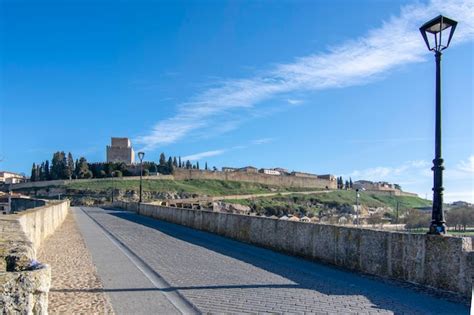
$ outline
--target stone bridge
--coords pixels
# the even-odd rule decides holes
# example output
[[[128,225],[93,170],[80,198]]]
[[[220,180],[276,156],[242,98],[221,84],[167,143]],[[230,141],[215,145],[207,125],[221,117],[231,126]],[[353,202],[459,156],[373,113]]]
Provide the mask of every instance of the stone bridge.
[[[382,313],[387,314],[469,314],[469,305],[467,295],[450,293],[400,281],[383,278],[348,270],[329,264],[301,258],[276,251],[238,241],[219,235],[224,233],[211,233],[185,226],[151,218],[151,209],[166,208],[148,205],[148,209],[140,208],[140,214],[115,207],[106,208],[73,207],[69,214],[74,219],[97,271],[103,287],[89,289],[103,292],[107,295],[116,314],[166,314],[233,313],[354,314]],[[298,235],[287,234],[278,236],[288,245],[298,242]],[[81,294],[88,289],[78,288],[67,291],[72,294]],[[185,214],[179,214],[181,220],[187,220]],[[468,269],[462,276],[470,276]],[[179,209],[183,212],[195,210]],[[313,224],[295,223],[309,226]]]

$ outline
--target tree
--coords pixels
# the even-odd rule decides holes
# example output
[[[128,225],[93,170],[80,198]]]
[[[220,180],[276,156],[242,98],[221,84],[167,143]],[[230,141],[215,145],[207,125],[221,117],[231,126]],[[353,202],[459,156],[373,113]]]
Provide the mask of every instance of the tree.
[[[30,181],[35,182],[33,181],[37,181],[36,172],[36,165],[37,164],[33,163],[31,171]]]
[[[72,156],[71,152],[69,152],[67,158],[67,170],[66,174],[68,175],[67,177],[71,180],[74,173],[75,169],[74,160]]]
[[[353,189],[353,182],[351,178],[350,177],[349,184],[349,188],[352,189]]]
[[[181,168],[183,167],[181,159],[181,158],[179,155],[178,162],[178,167]]]
[[[43,162],[42,162],[40,167],[39,168],[39,172],[38,176],[40,181],[44,181],[45,179],[45,170],[44,172],[45,167],[45,163]]]
[[[169,157],[167,164],[168,174],[172,174],[174,168],[173,165],[173,161],[171,157]]]
[[[186,162],[186,167],[184,168],[188,169],[192,169],[192,165],[190,161],[188,159]]]
[[[173,166],[174,168],[178,168],[178,164],[177,159],[175,156],[173,159]]]
[[[350,184],[349,181],[346,180],[345,183],[345,188],[346,190],[350,188]]]
[[[198,169],[200,169],[199,162],[198,160],[196,164],[196,169],[200,170]]]
[[[159,161],[159,165],[161,166],[165,166],[166,164],[166,158],[164,153],[161,153],[160,156]]]
[[[44,174],[45,180],[49,180],[51,179],[50,176],[50,165],[48,160],[46,160],[45,163],[44,170]]]
[[[398,184],[394,184],[394,188],[400,190],[401,192],[402,189],[400,185]]]
[[[114,172],[113,170],[112,176],[115,177],[122,177],[123,175],[123,173],[119,170],[115,170]]]
[[[59,151],[53,154],[51,169],[50,174],[51,172],[51,178],[54,180],[59,179],[63,179],[65,178],[67,165],[65,153],[63,152],[59,152]]]
[[[205,164],[205,170],[208,170],[208,165],[206,161]]]
[[[92,178],[93,173],[89,170],[89,166],[86,159],[83,157],[82,156],[79,160],[78,165],[78,169],[77,176],[80,178]],[[88,172],[92,173],[90,177],[86,177],[89,176]]]

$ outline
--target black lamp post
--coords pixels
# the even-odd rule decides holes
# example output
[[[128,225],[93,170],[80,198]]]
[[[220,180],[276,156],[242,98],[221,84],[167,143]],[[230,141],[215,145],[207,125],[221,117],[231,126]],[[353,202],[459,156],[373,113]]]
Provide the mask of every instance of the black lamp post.
[[[356,189],[356,223],[358,227],[360,225],[360,221],[359,216],[360,215],[359,210],[359,197],[360,199],[359,189]]]
[[[424,24],[420,29],[420,31],[429,50],[435,52],[436,68],[436,108],[435,131],[435,156],[432,169],[434,173],[433,200],[432,215],[432,220],[428,234],[432,234],[441,235],[446,233],[446,227],[443,210],[443,182],[442,173],[444,169],[443,162],[441,155],[441,56],[444,49],[448,48],[458,22],[440,15]]]
[[[143,160],[145,153],[143,152],[138,152],[138,156],[140,161],[140,180],[139,197],[139,203],[142,203],[142,182],[143,164]]]

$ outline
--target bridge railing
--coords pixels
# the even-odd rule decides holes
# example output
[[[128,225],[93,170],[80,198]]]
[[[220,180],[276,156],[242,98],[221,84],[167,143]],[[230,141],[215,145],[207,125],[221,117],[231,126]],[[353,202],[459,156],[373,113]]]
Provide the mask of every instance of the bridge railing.
[[[115,206],[150,217],[221,235],[244,242],[294,255],[343,267],[348,269],[382,277],[391,278],[458,293],[467,296],[471,295],[472,278],[474,274],[474,254],[472,250],[472,239],[468,237],[439,236],[404,233],[393,231],[378,231],[370,229],[314,223],[296,222],[263,217],[224,213],[200,210],[177,208],[154,205],[123,202],[117,202]]]

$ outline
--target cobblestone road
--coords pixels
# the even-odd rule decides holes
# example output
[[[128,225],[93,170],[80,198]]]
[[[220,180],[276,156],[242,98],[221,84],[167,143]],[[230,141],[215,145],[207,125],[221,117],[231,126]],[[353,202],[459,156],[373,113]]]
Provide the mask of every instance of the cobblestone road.
[[[169,283],[169,288],[160,290],[177,292],[200,311],[204,313],[247,313],[251,312],[341,314],[355,313],[414,314],[468,314],[470,309],[465,305],[451,302],[389,282],[366,277],[353,273],[277,253],[207,233],[137,215],[129,212],[91,208],[81,208],[93,219]]]

